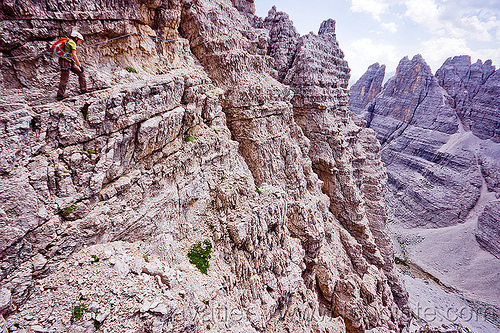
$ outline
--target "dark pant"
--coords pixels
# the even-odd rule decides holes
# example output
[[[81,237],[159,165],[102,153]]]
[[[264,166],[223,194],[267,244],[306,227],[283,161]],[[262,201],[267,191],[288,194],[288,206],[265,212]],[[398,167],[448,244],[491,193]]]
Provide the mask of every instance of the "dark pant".
[[[86,82],[85,75],[81,69],[74,63],[67,60],[61,57],[59,59],[59,63],[61,70],[61,76],[57,96],[64,96],[64,92],[65,92],[69,77],[69,70],[78,75],[79,79],[80,90],[83,92],[87,92],[87,87]]]

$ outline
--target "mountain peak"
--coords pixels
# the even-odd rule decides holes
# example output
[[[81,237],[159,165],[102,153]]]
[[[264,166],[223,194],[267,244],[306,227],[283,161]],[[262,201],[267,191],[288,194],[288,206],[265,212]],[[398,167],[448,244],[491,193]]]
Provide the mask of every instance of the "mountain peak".
[[[335,29],[336,21],[332,19],[327,19],[321,23],[318,33],[320,35],[329,33],[331,34],[335,34]]]
[[[356,108],[363,108],[375,98],[382,89],[382,86],[385,75],[386,65],[381,65],[377,62],[369,66],[368,70],[364,73],[361,77],[350,89],[351,97],[349,105]]]

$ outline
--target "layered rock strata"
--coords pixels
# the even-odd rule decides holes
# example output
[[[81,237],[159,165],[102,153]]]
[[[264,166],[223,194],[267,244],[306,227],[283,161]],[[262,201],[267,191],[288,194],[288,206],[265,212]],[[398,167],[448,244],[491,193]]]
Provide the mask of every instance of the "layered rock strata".
[[[241,13],[253,15],[255,14],[255,5],[254,0],[231,0],[233,4]]]
[[[481,205],[477,206],[482,186],[485,192],[499,193],[499,167],[500,148],[495,131],[499,120],[498,89],[500,78],[491,61],[471,63],[469,56],[449,58],[434,76],[420,56],[415,56],[411,61],[405,58],[400,63],[395,76],[386,83],[381,92],[361,110],[360,101],[365,97],[362,93],[369,90],[375,77],[375,64],[351,90],[352,97],[350,107],[367,121],[367,126],[376,130],[378,139],[382,142],[382,156],[388,167],[390,194],[390,204],[399,220],[411,226],[443,227],[466,221],[470,213],[481,214],[478,224],[477,239],[482,246],[498,256],[497,244],[498,238],[493,227],[499,219],[492,212],[493,203],[488,204],[483,214]]]
[[[49,52],[50,43],[58,37],[67,36],[74,30],[79,31],[86,38],[78,53],[86,70],[90,88],[109,88],[118,82],[133,81],[125,70],[125,66],[140,72],[137,76],[147,77],[190,61],[184,58],[187,45],[186,41],[178,38],[177,28],[180,20],[180,7],[178,1],[129,1],[124,3],[104,0],[100,1],[75,2],[69,1],[37,1],[7,2],[3,4],[0,16],[2,27],[0,42],[2,67],[0,89],[11,92],[0,97],[3,104],[14,103],[42,104],[52,101],[55,95],[54,86],[58,85],[59,73],[56,60]],[[71,76],[69,87],[73,86],[74,80]]]
[[[39,23],[35,17],[45,17],[57,27],[43,38],[54,38],[77,26],[90,42],[106,40],[116,24],[122,33],[136,33],[116,42],[82,52],[82,60],[102,60],[87,70],[91,74],[102,73],[93,83],[111,87],[56,103],[47,103],[56,67],[43,56],[25,64],[12,58],[1,73],[19,86],[3,86],[8,93],[0,113],[1,250],[2,268],[1,308],[9,329],[21,328],[83,331],[97,327],[127,332],[158,331],[293,332],[358,332],[377,327],[397,331],[404,327],[405,290],[395,288],[390,244],[385,244],[383,193],[384,174],[373,133],[354,124],[359,121],[345,111],[348,70],[335,41],[332,21],[322,24],[321,37],[310,35],[296,52],[303,54],[319,40],[327,40],[319,58],[334,47],[339,69],[326,68],[325,85],[303,87],[299,80],[289,78],[291,87],[278,82],[269,54],[267,30],[253,28],[250,21],[225,0],[124,2],[119,5],[113,2],[42,6],[37,3],[24,3],[22,10],[3,6],[2,18],[10,28],[3,31],[3,40],[22,30],[23,46],[0,45],[4,55],[46,50],[48,44],[35,39],[38,33],[22,27]],[[305,102],[313,118],[335,116],[343,122],[341,127],[321,122],[323,134],[310,140],[304,133],[309,123],[300,120],[297,101],[304,100],[310,99],[328,105],[328,113]],[[207,276],[190,263],[187,254],[197,242],[211,245],[212,252]],[[319,152],[310,144],[327,146],[328,162],[340,171],[317,176]],[[48,69],[37,73],[38,86],[19,68],[39,65],[42,60]],[[334,197],[326,186],[341,188],[341,196]],[[136,74],[123,70],[130,63],[138,69]],[[304,90],[302,97],[293,98],[292,90]],[[301,78],[297,61],[293,77]],[[30,89],[41,98],[26,93]],[[160,41],[168,36],[173,42]]]
[[[278,11],[275,6],[273,6],[264,20],[262,26],[269,31],[270,40],[269,42],[267,54],[274,59],[274,63],[273,67],[278,71],[277,79],[282,82],[291,66],[297,51],[297,46],[300,36],[289,17],[286,13]]]
[[[417,55],[411,60],[405,58],[400,62],[395,75],[384,85],[384,89],[365,107],[363,115],[369,127],[375,130],[382,147],[381,153],[388,170],[391,206],[401,221],[411,226],[426,226],[443,227],[463,222],[479,197],[482,184],[481,172],[476,162],[476,157],[473,152],[460,150],[453,143],[459,132],[459,121],[448,94],[439,86],[438,82],[421,56]]]
[[[253,50],[252,44],[244,45],[245,39],[240,37],[235,29],[231,29],[237,41],[233,42],[233,47],[230,51],[215,44],[216,40],[210,36],[205,34],[204,43],[199,42],[194,45],[193,51],[207,68],[214,68],[210,73],[211,77],[222,85],[228,87],[225,109],[228,116],[228,123],[236,140],[240,141],[240,149],[256,178],[257,183],[264,182],[275,184],[284,182],[293,198],[299,193],[303,196],[318,193],[316,189],[309,187],[301,188],[302,181],[295,176],[291,178],[288,171],[288,164],[284,169],[276,155],[272,165],[262,165],[255,159],[260,155],[267,155],[269,151],[281,151],[285,162],[298,147],[293,149],[286,148],[287,145],[302,145],[302,156],[307,153],[308,144],[291,117],[291,110],[287,101],[292,97],[288,94],[269,92],[284,87],[269,76],[263,80],[261,76],[257,82],[254,75],[249,75],[254,68],[262,69],[271,74],[269,63],[255,65],[255,55],[245,55],[244,50]],[[328,264],[329,260],[320,259],[321,265],[312,266],[311,273],[316,273],[322,296],[327,299],[334,296],[326,281],[330,279],[333,268]],[[256,90],[260,90],[259,94],[271,95],[286,108],[268,113],[272,110],[270,106],[249,101],[248,97]],[[335,311],[341,313],[348,322],[348,329],[360,329],[360,321],[349,315],[340,298],[335,298]],[[198,21],[205,15],[191,14],[196,20],[188,26],[181,25],[182,31],[190,39],[189,34],[201,30],[208,30],[203,22]],[[233,70],[239,74],[237,76],[230,72],[222,76],[219,70],[222,64],[235,57],[235,52],[240,60]],[[311,244],[312,235],[306,233],[295,226],[299,236],[304,244]],[[190,10],[198,12],[205,10],[209,16],[209,6],[203,6],[199,3],[191,4]],[[262,128],[271,127],[276,134],[268,138],[262,133]],[[284,120],[292,130],[289,134],[281,130]],[[329,251],[323,244],[319,250],[319,259]],[[311,172],[305,164],[306,183],[310,183]],[[378,253],[376,245],[372,243],[372,253]],[[310,245],[306,245],[306,253],[312,253]],[[244,30],[240,35],[247,36],[253,36]],[[325,33],[329,31],[329,26],[325,24]],[[223,27],[222,22],[218,22],[214,25]],[[378,264],[383,265],[380,254]],[[339,72],[335,72],[341,77],[346,75]],[[365,264],[361,264],[360,269],[364,270]],[[296,219],[294,223],[300,224],[300,220]],[[262,53],[258,48],[253,52]],[[322,96],[326,99],[334,96]],[[304,213],[299,214],[309,219]],[[327,223],[323,228],[330,228]],[[182,21],[189,22],[189,18]],[[363,303],[357,303],[359,307]],[[317,248],[314,244],[312,249]],[[311,283],[316,279],[312,278]]]
[[[500,201],[496,200],[488,203],[484,209],[484,212],[480,216],[478,220],[478,228],[476,232],[476,239],[481,246],[485,249],[493,254],[500,259]]]

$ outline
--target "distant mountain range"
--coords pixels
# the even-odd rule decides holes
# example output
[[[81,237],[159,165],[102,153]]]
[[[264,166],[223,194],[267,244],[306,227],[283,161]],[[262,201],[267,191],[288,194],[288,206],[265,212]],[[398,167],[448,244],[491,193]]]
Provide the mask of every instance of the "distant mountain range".
[[[349,108],[364,119],[367,127],[374,129],[381,144],[381,153],[388,170],[389,204],[400,223],[413,227],[439,228],[464,223],[472,213],[479,215],[475,236],[480,245],[499,258],[500,256],[500,70],[496,70],[491,61],[471,63],[470,56],[450,57],[434,75],[420,54],[410,59],[406,57],[401,60],[395,74],[383,86],[385,65],[373,64],[367,71],[350,89],[351,99]],[[487,195],[488,200],[479,200]]]

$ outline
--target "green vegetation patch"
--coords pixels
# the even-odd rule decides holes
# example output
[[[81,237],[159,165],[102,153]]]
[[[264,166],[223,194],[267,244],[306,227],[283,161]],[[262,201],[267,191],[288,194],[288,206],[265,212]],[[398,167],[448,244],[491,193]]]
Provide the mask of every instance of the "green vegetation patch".
[[[191,264],[195,265],[203,274],[207,274],[209,266],[209,260],[211,257],[212,245],[207,239],[203,243],[199,242],[193,245],[190,249],[187,255]]]
[[[97,255],[93,254],[91,256],[92,260],[91,263],[96,263],[100,261],[100,259]]]
[[[75,323],[74,322],[79,320],[82,319],[83,316],[85,312],[89,312],[89,311],[86,304],[85,303],[81,303],[73,308],[73,313],[70,319],[71,323]]]
[[[402,265],[408,267],[409,267],[408,263],[406,262],[407,261],[396,256],[394,259],[395,264]]]
[[[190,136],[186,136],[185,141],[186,142],[193,142],[198,139],[194,138],[196,137]]]
[[[137,70],[132,67],[126,67],[125,69],[130,73],[137,73]]]
[[[94,318],[93,319],[93,324],[96,331],[100,329],[101,323],[102,322],[100,322]]]
[[[67,207],[63,208],[62,213],[63,216],[67,216],[67,215],[71,214],[72,211],[77,208],[77,204],[75,203]]]

